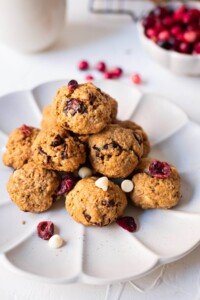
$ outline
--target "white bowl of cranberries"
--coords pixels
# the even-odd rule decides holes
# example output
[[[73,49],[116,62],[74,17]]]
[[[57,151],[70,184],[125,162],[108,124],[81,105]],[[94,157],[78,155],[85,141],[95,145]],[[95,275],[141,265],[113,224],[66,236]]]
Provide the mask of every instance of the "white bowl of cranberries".
[[[189,2],[191,3],[187,5],[157,6],[142,18],[138,25],[140,38],[144,47],[155,60],[167,68],[176,73],[184,75],[200,75],[200,3]]]

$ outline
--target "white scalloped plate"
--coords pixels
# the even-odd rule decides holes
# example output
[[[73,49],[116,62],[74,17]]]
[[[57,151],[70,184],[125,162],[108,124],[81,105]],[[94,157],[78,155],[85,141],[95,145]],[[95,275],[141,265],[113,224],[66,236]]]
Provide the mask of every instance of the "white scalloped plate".
[[[119,100],[119,118],[124,119],[130,118],[143,126],[149,135],[152,146],[152,156],[172,163],[180,170],[182,179],[182,191],[183,197],[178,206],[170,210],[154,210],[142,211],[131,206],[127,208],[126,215],[133,215],[139,225],[137,233],[130,233],[115,224],[102,228],[87,228],[74,222],[72,218],[66,212],[62,201],[54,205],[53,209],[41,214],[34,214],[21,212],[10,199],[6,189],[6,183],[12,171],[0,162],[0,261],[7,267],[20,274],[29,278],[36,279],[51,283],[61,283],[78,282],[98,284],[102,284],[139,278],[162,264],[176,260],[185,255],[198,245],[200,240],[200,187],[199,183],[200,177],[200,127],[189,120],[184,112],[170,102],[156,95],[143,94],[132,86],[110,81],[102,81],[95,84]],[[23,123],[36,126],[40,124],[42,107],[50,103],[58,87],[64,85],[68,80],[43,83],[29,91],[23,91],[10,94],[0,98],[0,144],[2,151],[6,143],[7,136],[14,128],[19,126]],[[56,224],[58,231],[67,243],[61,248],[56,250],[49,248],[47,242],[37,237],[36,226],[41,220],[51,220]],[[22,226],[22,220],[26,220],[26,224]]]

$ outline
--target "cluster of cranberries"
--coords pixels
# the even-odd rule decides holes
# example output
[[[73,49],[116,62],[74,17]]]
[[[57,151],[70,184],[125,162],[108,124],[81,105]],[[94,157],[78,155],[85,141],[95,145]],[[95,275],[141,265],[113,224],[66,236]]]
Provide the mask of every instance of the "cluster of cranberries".
[[[100,72],[103,73],[103,77],[106,79],[111,79],[115,78],[116,79],[121,77],[123,73],[123,70],[119,67],[117,67],[109,71],[107,68],[106,63],[101,61],[96,64],[95,69]],[[84,60],[82,61],[80,61],[78,65],[79,70],[88,70],[90,67],[88,62]],[[92,80],[95,78],[91,75],[86,75],[86,80]]]
[[[167,50],[173,50],[180,53],[187,54],[194,54],[192,55],[200,54],[200,10],[196,8],[191,8],[184,5],[174,9],[170,8],[172,7],[158,6],[153,10],[143,19],[142,23],[145,30],[145,34],[148,38],[152,40],[158,45],[163,48]]]
[[[102,61],[101,61],[96,64],[95,69],[96,70],[103,74],[103,78],[106,79],[116,79],[120,78],[123,74],[123,72],[122,68],[118,67],[113,68],[112,70],[108,70],[106,63]],[[90,69],[90,66],[88,62],[89,61],[83,60],[78,63],[78,69],[82,71],[85,71]],[[141,82],[141,78],[139,74],[131,74],[130,79],[132,83],[136,84],[140,84]],[[87,81],[91,81],[94,80],[94,76],[90,74],[88,74],[84,77]]]

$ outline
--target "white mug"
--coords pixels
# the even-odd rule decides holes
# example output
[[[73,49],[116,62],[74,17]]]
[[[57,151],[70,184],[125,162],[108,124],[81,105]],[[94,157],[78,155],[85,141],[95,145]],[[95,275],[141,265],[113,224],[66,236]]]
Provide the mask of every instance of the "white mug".
[[[34,52],[43,50],[54,44],[59,37],[64,26],[65,18],[65,7],[66,5],[65,0],[0,0],[0,40],[10,46],[20,51],[27,52]]]

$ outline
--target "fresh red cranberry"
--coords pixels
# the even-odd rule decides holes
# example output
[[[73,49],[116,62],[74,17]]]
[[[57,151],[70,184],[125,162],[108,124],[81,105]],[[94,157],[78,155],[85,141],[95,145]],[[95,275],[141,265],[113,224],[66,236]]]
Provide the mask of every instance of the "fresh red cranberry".
[[[124,229],[130,232],[135,232],[137,229],[137,224],[135,222],[134,218],[129,216],[125,216],[125,217],[118,218],[116,221],[116,223]]]
[[[154,26],[155,24],[155,18],[150,16],[147,17],[142,20],[142,23],[145,29],[147,29]]]
[[[90,81],[94,80],[94,77],[91,75],[86,75],[85,79],[88,81]]]
[[[179,7],[175,10],[174,15],[174,19],[177,21],[181,21],[185,12],[187,12],[187,7],[184,5],[183,5]]]
[[[161,21],[157,21],[154,27],[152,28],[154,29],[156,33],[158,33],[166,29],[162,22]]]
[[[167,41],[170,37],[170,34],[168,30],[163,30],[165,31],[161,31],[158,36],[158,39],[161,40]]]
[[[132,74],[130,78],[131,78],[132,83],[133,83],[137,85],[141,84],[142,80],[141,81],[141,76],[138,74]]]
[[[96,66],[96,70],[98,70],[100,72],[105,72],[106,70],[106,64],[103,62],[98,62]]]
[[[200,54],[200,42],[199,42],[195,44],[193,50],[193,54]]]
[[[179,33],[176,37],[177,41],[181,42],[184,41],[184,34],[183,33]]]
[[[166,27],[170,27],[174,24],[174,20],[173,17],[168,16],[163,19],[163,23]]]
[[[193,20],[193,18],[191,14],[189,13],[191,12],[188,12],[184,14],[182,18],[182,22],[187,25],[191,23]]]
[[[57,196],[58,194],[59,196],[64,194],[67,193],[72,190],[75,184],[75,180],[73,176],[69,174],[63,179],[62,180],[60,186],[57,192]]]
[[[166,16],[167,16],[168,12],[166,8],[162,6],[157,6],[154,10],[153,12],[156,17],[161,17],[162,18]]]
[[[176,25],[177,26],[173,26],[171,29],[171,34],[175,36],[177,36],[181,31],[181,27]]]
[[[70,91],[74,91],[78,86],[78,82],[75,80],[70,80],[68,83],[68,88]]]
[[[146,30],[146,36],[150,38],[151,39],[153,39],[157,37],[157,31],[155,29],[151,28],[150,28]]]
[[[197,32],[193,31],[188,31],[184,33],[184,38],[186,42],[192,43],[196,41],[197,39]]]
[[[121,68],[117,67],[112,70],[112,74],[114,78],[118,78],[122,76],[123,72],[123,70]]]
[[[160,40],[156,43],[162,48],[168,50],[172,48],[172,46],[170,42],[168,41],[162,40]]]
[[[37,226],[37,232],[39,237],[45,240],[48,240],[53,236],[54,232],[54,226],[53,222],[49,221],[44,221],[40,222]]]
[[[172,171],[170,166],[167,162],[163,162],[156,160],[155,160],[150,164],[149,169],[149,174],[153,177],[162,178],[160,179],[168,178],[170,176]]]
[[[22,133],[27,137],[29,137],[31,134],[31,128],[28,126],[24,124],[19,128]]]
[[[179,52],[180,52],[184,54],[189,54],[191,51],[190,44],[185,42],[181,42],[179,46]]]
[[[103,77],[106,79],[112,79],[113,77],[113,73],[111,71],[107,71],[103,73]]]
[[[84,61],[80,61],[78,65],[79,70],[87,70],[89,67],[89,63],[87,61],[83,60]]]

